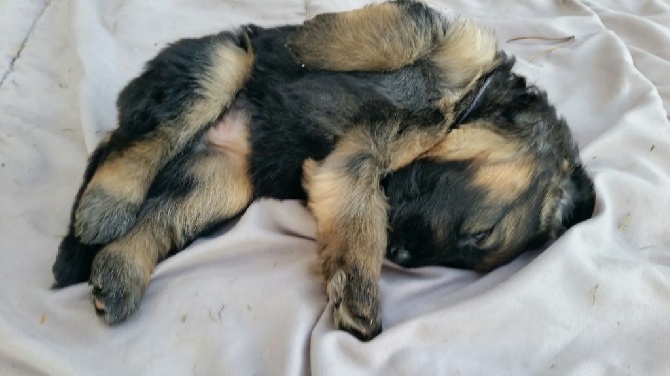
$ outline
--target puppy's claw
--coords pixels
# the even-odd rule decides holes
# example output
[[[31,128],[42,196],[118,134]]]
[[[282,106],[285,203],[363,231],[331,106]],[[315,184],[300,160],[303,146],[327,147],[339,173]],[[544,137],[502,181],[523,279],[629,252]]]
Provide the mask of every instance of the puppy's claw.
[[[104,303],[100,300],[96,298],[93,299],[94,303],[94,306],[97,312],[104,312],[105,308]]]

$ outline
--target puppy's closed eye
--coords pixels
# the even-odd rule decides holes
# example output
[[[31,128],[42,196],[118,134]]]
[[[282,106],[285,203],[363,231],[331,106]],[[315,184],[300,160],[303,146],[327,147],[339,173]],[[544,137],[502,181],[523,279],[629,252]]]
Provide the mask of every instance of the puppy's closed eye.
[[[470,238],[477,246],[481,246],[489,238],[493,231],[493,227],[483,231],[480,231],[470,236]]]
[[[478,230],[461,235],[459,242],[459,246],[474,246],[480,248],[485,246],[491,237],[494,227],[490,227],[483,230]]]

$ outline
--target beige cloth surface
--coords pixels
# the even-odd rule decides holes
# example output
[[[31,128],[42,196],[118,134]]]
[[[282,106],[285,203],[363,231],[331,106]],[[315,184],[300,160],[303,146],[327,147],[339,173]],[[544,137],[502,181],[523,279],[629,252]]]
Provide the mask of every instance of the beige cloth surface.
[[[436,267],[409,270],[385,264],[382,279],[384,333],[367,344],[332,328],[330,311],[317,277],[310,272],[316,257],[313,219],[299,202],[258,201],[236,222],[159,265],[140,310],[124,324],[109,328],[95,316],[84,284],[52,292],[51,267],[89,151],[106,131],[114,127],[114,100],[121,87],[167,42],[248,23],[271,25],[299,22],[320,12],[363,6],[364,0],[333,1],[144,0],[7,0],[0,3],[0,301],[0,374],[105,375],[358,375],[521,375],[526,374],[629,375],[664,375],[670,373],[670,131],[670,6],[661,0],[580,2],[575,0],[536,0],[523,2],[436,0],[431,3],[469,14],[498,32],[502,48],[519,57],[518,69],[544,88],[568,120],[582,148],[584,161],[594,178],[598,197],[594,218],[572,229],[543,252],[531,252],[487,275]],[[540,52],[556,46],[545,41],[505,41],[520,36],[564,37],[574,35],[574,42],[530,60]]]

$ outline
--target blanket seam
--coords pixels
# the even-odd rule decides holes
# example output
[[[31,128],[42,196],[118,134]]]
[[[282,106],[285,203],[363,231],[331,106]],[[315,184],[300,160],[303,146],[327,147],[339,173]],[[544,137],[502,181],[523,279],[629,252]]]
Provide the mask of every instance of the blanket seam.
[[[9,66],[7,70],[0,81],[0,89],[2,88],[6,80],[13,71],[16,62],[20,57],[24,49],[27,42],[33,34],[36,27],[39,21],[42,17],[48,8],[51,4],[52,0],[47,0],[46,4],[31,26],[22,42],[21,43],[16,53],[12,58],[10,62]]]

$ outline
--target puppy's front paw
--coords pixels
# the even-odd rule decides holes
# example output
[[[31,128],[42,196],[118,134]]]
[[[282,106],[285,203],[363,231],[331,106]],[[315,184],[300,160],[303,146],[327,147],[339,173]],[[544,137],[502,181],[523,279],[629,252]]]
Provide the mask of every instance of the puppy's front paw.
[[[102,250],[94,260],[89,283],[91,290],[91,296],[97,313],[110,325],[124,320],[138,308],[148,284],[151,271],[136,258],[121,252],[108,246]]]
[[[109,243],[127,232],[132,227],[135,222],[140,205],[114,196],[105,191],[102,187],[92,187],[83,194],[80,200],[75,213],[75,221],[74,225],[76,234],[85,244],[102,244]]]
[[[367,341],[373,338],[381,332],[382,326],[379,287],[377,282],[367,277],[356,268],[350,268],[347,273],[342,269],[335,270],[327,285],[327,292],[329,300],[333,303],[333,310],[334,324],[336,328],[347,331],[363,341]]]
[[[330,65],[329,63],[331,51],[328,50],[337,36],[333,34],[337,31],[336,28],[337,15],[332,13],[320,14],[307,21],[288,37],[287,42],[287,47],[297,62],[313,68],[327,69]]]

